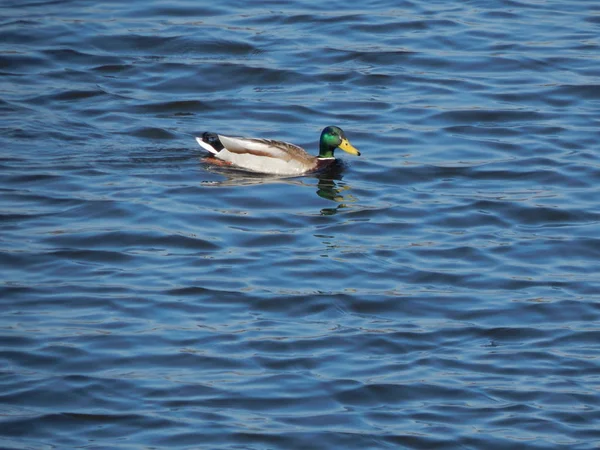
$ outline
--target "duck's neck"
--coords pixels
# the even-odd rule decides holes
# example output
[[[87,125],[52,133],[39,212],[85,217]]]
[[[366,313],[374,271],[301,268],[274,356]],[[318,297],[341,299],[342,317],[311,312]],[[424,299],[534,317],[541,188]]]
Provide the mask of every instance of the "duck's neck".
[[[322,141],[320,143],[319,153],[318,158],[334,158],[334,148],[332,148],[326,143]]]

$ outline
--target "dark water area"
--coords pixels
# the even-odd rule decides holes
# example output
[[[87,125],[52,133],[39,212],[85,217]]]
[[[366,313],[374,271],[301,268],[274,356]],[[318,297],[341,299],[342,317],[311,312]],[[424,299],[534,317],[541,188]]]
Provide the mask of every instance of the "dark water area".
[[[0,444],[1,449],[360,449],[401,448],[414,449],[599,448],[600,434],[600,3],[593,1],[368,1],[361,4],[294,0],[290,2],[114,1],[105,2],[5,0],[0,7]],[[316,154],[319,133],[325,125],[340,125],[363,156],[342,155],[334,170],[302,177],[276,178],[213,167],[193,138],[201,131],[279,139],[299,144]]]

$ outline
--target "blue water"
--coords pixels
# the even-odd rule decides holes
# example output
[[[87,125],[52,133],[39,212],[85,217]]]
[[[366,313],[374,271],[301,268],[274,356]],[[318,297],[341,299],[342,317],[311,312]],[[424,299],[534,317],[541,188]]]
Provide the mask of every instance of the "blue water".
[[[0,12],[0,449],[397,449],[599,448],[600,444],[600,273],[600,4],[593,1],[369,1],[359,4],[297,0],[288,2],[116,1],[105,2],[4,0]],[[192,138],[201,131],[289,140],[316,154],[319,133],[325,125],[340,125],[363,156],[340,155],[340,165],[322,175],[277,179],[214,167]]]

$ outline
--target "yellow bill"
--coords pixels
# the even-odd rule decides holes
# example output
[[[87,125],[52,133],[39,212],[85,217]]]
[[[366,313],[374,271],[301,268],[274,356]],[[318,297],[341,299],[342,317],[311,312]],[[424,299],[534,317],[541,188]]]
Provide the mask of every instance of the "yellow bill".
[[[351,154],[355,155],[360,156],[360,152],[353,146],[350,144],[348,140],[344,138],[341,143],[338,147],[343,150]]]

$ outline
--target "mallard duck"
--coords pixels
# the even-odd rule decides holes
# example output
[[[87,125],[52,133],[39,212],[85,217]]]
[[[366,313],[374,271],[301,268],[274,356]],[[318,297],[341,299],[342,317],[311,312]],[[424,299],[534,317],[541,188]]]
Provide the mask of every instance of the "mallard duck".
[[[195,137],[198,144],[218,159],[231,166],[255,172],[279,175],[298,175],[323,169],[335,161],[334,153],[335,149],[339,148],[353,155],[360,155],[359,151],[350,144],[341,128],[334,126],[325,127],[320,135],[319,156],[312,156],[299,146],[285,142],[267,139],[235,137],[226,136],[208,132],[203,133],[201,137]]]

